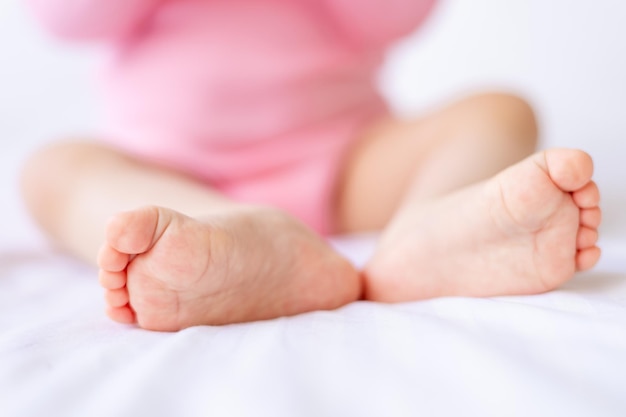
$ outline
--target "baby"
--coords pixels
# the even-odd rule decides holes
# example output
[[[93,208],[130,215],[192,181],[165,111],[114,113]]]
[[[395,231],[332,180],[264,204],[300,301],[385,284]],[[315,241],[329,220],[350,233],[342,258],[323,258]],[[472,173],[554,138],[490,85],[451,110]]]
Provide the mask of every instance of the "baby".
[[[97,263],[111,319],[153,330],[174,331],[196,325],[214,325],[265,319],[323,309],[334,309],[356,300],[399,302],[446,296],[488,296],[541,293],[555,288],[598,262],[599,191],[592,179],[592,159],[581,150],[555,149],[534,154],[538,133],[532,109],[521,98],[500,92],[471,96],[412,120],[394,118],[376,87],[376,75],[389,45],[418,28],[432,9],[432,0],[28,0],[33,11],[48,29],[64,39],[95,42],[110,48],[110,60],[102,75],[107,128],[96,134],[97,140],[67,141],[41,150],[28,161],[23,172],[23,195],[34,218],[55,241],[77,257]],[[324,235],[381,230],[377,251],[360,272],[325,243]]]

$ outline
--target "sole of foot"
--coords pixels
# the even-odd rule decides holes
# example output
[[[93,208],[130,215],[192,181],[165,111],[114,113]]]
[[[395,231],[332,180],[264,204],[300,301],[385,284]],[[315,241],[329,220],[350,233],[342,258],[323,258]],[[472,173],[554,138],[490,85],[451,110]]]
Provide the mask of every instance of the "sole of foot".
[[[536,294],[555,289],[571,278],[576,272],[593,268],[600,256],[600,249],[596,246],[601,218],[599,189],[592,180],[593,162],[589,155],[579,150],[555,149],[535,154],[484,182],[432,201],[408,201],[383,235],[375,254],[365,269],[364,293],[367,299],[386,302],[410,301],[441,296],[486,296]]]
[[[360,276],[351,264],[331,249],[327,244],[297,221],[280,212],[262,208],[236,210],[204,219],[194,219],[172,210],[159,207],[147,207],[117,214],[108,224],[105,241],[99,254],[100,282],[106,291],[107,313],[111,319],[121,323],[136,323],[142,328],[160,331],[175,331],[195,325],[218,325],[268,319],[311,311],[335,309],[359,298],[362,290]]]

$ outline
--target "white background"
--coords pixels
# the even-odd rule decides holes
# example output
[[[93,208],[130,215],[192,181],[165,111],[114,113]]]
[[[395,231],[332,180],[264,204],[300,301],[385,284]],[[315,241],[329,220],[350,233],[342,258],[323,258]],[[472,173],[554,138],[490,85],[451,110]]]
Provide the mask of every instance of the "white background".
[[[535,105],[541,120],[543,146],[572,146],[587,149],[596,159],[598,181],[603,189],[610,234],[624,225],[619,202],[626,199],[626,128],[626,2],[619,0],[448,0],[442,2],[426,25],[417,33],[391,50],[389,62],[382,75],[382,84],[397,112],[407,115],[414,114],[427,107],[472,91],[495,88],[515,91],[524,95]],[[97,65],[98,52],[88,45],[64,45],[47,38],[17,0],[0,0],[0,138],[1,162],[8,165],[9,178],[2,178],[1,186],[16,188],[15,179],[21,161],[28,150],[59,137],[88,135],[98,124],[98,108],[90,77]],[[22,216],[18,202],[8,202],[0,209],[14,216]],[[11,231],[13,222],[1,228]]]

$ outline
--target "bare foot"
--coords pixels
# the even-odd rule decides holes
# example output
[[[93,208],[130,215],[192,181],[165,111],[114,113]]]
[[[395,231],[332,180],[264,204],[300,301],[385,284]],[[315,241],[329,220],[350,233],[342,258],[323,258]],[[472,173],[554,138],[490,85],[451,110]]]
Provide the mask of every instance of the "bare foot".
[[[195,325],[213,325],[267,319],[321,309],[333,309],[360,298],[361,290],[360,277],[351,265],[300,223],[279,212],[266,209],[254,209],[231,212],[201,221],[164,208],[149,207],[117,214],[107,227],[106,241],[99,254],[100,282],[105,289],[109,315],[113,320],[123,323],[137,323],[140,327],[151,330],[174,331]]]
[[[601,215],[598,188],[591,179],[593,168],[592,159],[580,150],[554,149],[536,154],[504,171],[487,181],[430,202],[408,202],[383,235],[378,250],[365,269],[365,295],[367,299],[387,302],[406,301],[441,296],[486,296],[541,293],[556,288],[571,278],[576,270],[587,270],[597,263],[601,252],[596,246]]]

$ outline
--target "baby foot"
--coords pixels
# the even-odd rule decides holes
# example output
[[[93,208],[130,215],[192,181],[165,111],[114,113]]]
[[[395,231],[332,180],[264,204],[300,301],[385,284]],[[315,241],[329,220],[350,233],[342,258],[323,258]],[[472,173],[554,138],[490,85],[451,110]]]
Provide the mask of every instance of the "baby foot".
[[[365,269],[365,295],[367,299],[387,302],[415,300],[439,296],[487,296],[540,293],[556,288],[571,278],[576,270],[587,270],[597,263],[601,252],[596,246],[601,216],[598,187],[591,181],[593,166],[591,158],[580,150],[554,149],[536,154],[502,172],[486,182],[472,186],[431,202],[409,201],[402,209],[382,237],[376,253]]]
[[[360,277],[352,266],[304,226],[280,212],[264,209],[249,209],[227,213],[200,221],[165,208],[148,207],[116,215],[108,225],[105,242],[99,254],[100,282],[105,289],[109,318],[122,323],[137,323],[140,327],[151,330],[174,331],[195,325],[215,325],[272,318],[321,309],[333,309],[357,299],[361,294]]]

